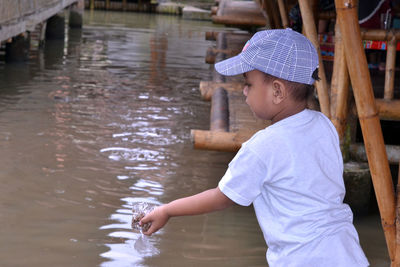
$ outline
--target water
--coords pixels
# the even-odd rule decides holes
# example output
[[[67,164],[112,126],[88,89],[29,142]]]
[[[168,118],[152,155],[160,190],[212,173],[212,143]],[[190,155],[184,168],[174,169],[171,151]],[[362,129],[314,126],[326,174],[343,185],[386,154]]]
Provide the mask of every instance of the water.
[[[265,245],[252,208],[233,207],[225,211],[202,216],[172,218],[165,228],[150,238],[131,230],[131,208],[135,203],[143,201],[160,204],[216,186],[234,154],[193,150],[190,138],[190,129],[209,129],[209,117],[210,103],[201,100],[198,88],[200,80],[211,80],[212,67],[204,63],[205,51],[212,43],[204,40],[204,33],[217,27],[209,22],[184,21],[177,17],[131,13],[96,12],[85,12],[85,22],[83,30],[70,30],[65,41],[48,41],[43,51],[33,55],[27,64],[0,64],[0,266],[258,266],[265,266]],[[374,215],[355,219],[362,244],[373,266],[389,266],[385,244],[378,216]]]

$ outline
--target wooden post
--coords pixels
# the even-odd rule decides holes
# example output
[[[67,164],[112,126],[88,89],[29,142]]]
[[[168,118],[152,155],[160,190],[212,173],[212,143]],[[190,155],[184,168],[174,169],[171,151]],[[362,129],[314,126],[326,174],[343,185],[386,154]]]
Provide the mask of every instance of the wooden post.
[[[299,4],[302,16],[303,24],[303,29],[306,35],[314,45],[318,53],[319,59],[319,76],[321,80],[316,82],[316,86],[320,104],[321,110],[329,119],[330,117],[330,107],[327,80],[325,73],[325,69],[323,63],[321,55],[315,22],[312,8],[308,0],[299,0]]]
[[[396,51],[397,39],[393,36],[390,41],[388,41],[386,61],[385,80],[384,95],[384,99],[388,100],[393,99],[394,93],[394,81],[395,71]]]
[[[335,31],[335,54],[334,61],[332,78],[331,83],[331,113],[332,121],[337,130],[341,144],[344,139],[344,137],[346,126],[346,121],[348,113],[348,104],[349,82],[348,72],[346,63],[344,47],[339,25],[336,22]]]
[[[229,113],[227,93],[224,88],[221,87],[216,89],[213,93],[211,100],[210,123],[210,130],[215,131],[229,131]],[[219,32],[217,40],[217,49],[221,50],[226,49],[227,46],[225,34],[223,32]],[[225,77],[220,74],[214,70],[213,81],[218,82],[225,82]],[[216,62],[219,62],[225,59],[225,54],[219,52],[216,56]]]
[[[229,130],[229,115],[228,100],[227,93],[225,89],[221,87],[218,87],[214,92],[211,99],[211,103],[210,124],[210,130],[213,131],[223,131],[228,132]]]
[[[394,190],[382,133],[378,112],[376,106],[366,58],[362,43],[357,11],[358,4],[358,0],[335,0],[338,21],[343,38],[343,40],[348,68],[352,85],[362,131],[372,179],[380,212],[382,223],[390,258],[393,262],[396,248],[395,207],[395,197]]]

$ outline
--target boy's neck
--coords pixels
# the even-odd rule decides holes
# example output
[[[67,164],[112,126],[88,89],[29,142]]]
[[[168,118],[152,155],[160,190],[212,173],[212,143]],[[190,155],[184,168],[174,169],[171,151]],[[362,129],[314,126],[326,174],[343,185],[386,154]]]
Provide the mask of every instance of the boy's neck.
[[[271,123],[273,124],[279,121],[294,115],[306,109],[307,107],[307,102],[304,101],[300,102],[296,102],[292,101],[292,103],[288,103],[287,105],[284,105],[282,109],[272,118]]]

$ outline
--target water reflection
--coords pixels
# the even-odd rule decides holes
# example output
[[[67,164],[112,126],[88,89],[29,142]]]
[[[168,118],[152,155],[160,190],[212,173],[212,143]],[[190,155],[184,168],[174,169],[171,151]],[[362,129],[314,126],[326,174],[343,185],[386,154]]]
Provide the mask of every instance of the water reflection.
[[[143,257],[149,257],[157,255],[161,252],[159,250],[154,244],[156,240],[153,238],[148,237],[139,232],[133,232],[131,227],[132,213],[132,206],[137,203],[150,202],[156,205],[161,204],[155,201],[152,201],[148,198],[138,198],[129,197],[121,199],[127,203],[122,205],[123,208],[119,209],[115,213],[111,215],[110,219],[119,223],[114,223],[100,227],[100,229],[110,229],[114,230],[107,235],[113,238],[118,238],[123,241],[122,243],[112,244],[106,244],[110,251],[101,254],[102,257],[111,259],[113,260],[102,263],[102,266],[125,266],[130,265],[141,266],[140,261],[141,263]],[[133,191],[138,190],[135,188],[131,188]]]

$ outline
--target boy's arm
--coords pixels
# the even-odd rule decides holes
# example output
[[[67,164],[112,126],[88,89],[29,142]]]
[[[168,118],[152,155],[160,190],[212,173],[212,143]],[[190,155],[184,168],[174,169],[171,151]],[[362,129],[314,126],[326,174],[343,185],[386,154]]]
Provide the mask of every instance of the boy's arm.
[[[140,224],[151,222],[151,226],[147,232],[144,232],[144,234],[149,235],[157,231],[161,228],[166,224],[170,217],[176,216],[193,215],[197,215],[211,212],[221,210],[233,205],[235,203],[227,197],[222,193],[218,187],[208,190],[198,194],[188,197],[175,200],[167,204],[161,206],[157,208],[144,217],[140,222]]]

